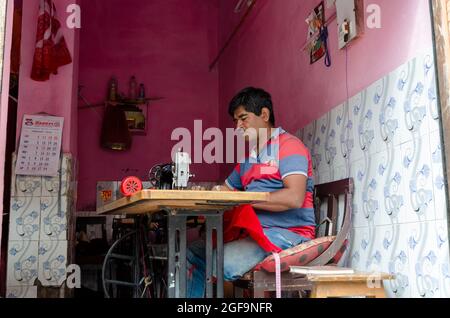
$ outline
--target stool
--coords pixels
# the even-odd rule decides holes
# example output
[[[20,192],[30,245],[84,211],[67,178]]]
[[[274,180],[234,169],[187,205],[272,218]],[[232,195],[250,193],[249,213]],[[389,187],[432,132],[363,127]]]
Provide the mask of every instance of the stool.
[[[312,284],[311,294],[310,298],[320,298],[364,296],[367,298],[386,298],[383,280],[390,280],[394,279],[394,276],[386,273],[370,273],[356,272],[352,274],[338,274],[334,275],[308,274],[305,279]]]

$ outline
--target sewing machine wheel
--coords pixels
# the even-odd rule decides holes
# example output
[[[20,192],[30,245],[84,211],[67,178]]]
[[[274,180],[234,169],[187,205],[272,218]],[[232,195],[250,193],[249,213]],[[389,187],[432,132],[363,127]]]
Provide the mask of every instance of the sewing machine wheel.
[[[121,183],[120,190],[123,195],[127,197],[130,196],[135,193],[142,190],[143,186],[141,180],[138,178],[133,176],[129,176],[129,177],[124,178]]]
[[[128,223],[117,222],[117,226],[121,226],[120,237],[113,244],[105,256],[102,271],[102,279],[104,294],[106,298],[163,298],[167,296],[166,271],[167,253],[165,249],[166,244],[161,244],[154,239],[157,233],[149,228],[149,222],[143,218],[135,218],[130,226]]]
[[[153,166],[149,171],[148,176],[149,180],[151,183],[153,188],[160,189],[171,189],[172,187],[173,181],[172,164],[160,164]]]
[[[159,188],[159,182],[161,174],[161,169],[162,169],[161,165],[154,165],[150,170],[148,176],[149,180],[154,188]]]

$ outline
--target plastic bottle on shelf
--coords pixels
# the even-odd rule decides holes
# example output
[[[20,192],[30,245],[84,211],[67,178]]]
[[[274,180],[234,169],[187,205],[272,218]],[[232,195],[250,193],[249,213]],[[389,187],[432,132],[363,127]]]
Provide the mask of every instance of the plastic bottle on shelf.
[[[139,93],[138,97],[139,101],[144,102],[146,97],[145,92],[145,87],[143,83],[142,82],[139,86]]]
[[[118,92],[118,83],[116,78],[114,77],[112,77],[109,84],[109,90],[108,95],[109,101],[115,101],[117,100]]]
[[[137,98],[137,84],[136,77],[134,76],[132,76],[130,80],[129,87],[129,96],[130,100],[136,100]]]

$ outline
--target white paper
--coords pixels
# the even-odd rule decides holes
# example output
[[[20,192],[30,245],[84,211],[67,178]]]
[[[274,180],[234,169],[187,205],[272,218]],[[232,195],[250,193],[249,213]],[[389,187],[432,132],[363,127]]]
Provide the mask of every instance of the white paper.
[[[17,158],[15,174],[20,175],[43,176],[57,176],[59,167],[62,139],[62,133],[64,118],[51,116],[24,115],[21,132],[19,149]]]

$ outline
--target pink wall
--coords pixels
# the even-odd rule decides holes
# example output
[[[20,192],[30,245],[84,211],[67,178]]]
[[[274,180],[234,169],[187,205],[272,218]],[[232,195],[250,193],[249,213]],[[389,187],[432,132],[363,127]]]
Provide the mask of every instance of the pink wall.
[[[106,99],[107,83],[112,75],[119,77],[119,91],[127,92],[127,84],[130,76],[135,75],[139,81],[145,84],[148,95],[166,97],[149,105],[148,136],[134,136],[131,150],[121,153],[100,149],[100,136],[103,113],[103,108],[79,110],[79,172],[78,205],[79,210],[95,209],[96,182],[103,180],[119,180],[128,175],[136,175],[146,180],[148,171],[154,164],[169,162],[171,149],[177,143],[170,140],[173,128],[185,127],[193,131],[194,119],[203,119],[203,128],[218,127],[218,71],[209,72],[208,66],[217,51],[218,27],[218,1],[192,0],[170,1],[114,0],[82,0],[82,19],[80,62],[80,85],[84,86],[82,93],[91,105],[101,103]],[[214,165],[194,165],[190,168],[197,177],[191,181],[213,181],[218,179],[218,167]]]
[[[347,99],[346,80],[346,51],[338,51],[336,19],[329,28],[332,68],[326,68],[322,60],[313,65],[309,64],[309,56],[301,50],[306,40],[307,28],[305,20],[309,13],[320,1],[316,0],[285,0],[281,1],[259,0],[251,15],[220,61],[219,68],[220,100],[219,113],[221,128],[231,127],[232,123],[227,114],[228,102],[237,91],[248,85],[263,87],[271,93],[274,101],[277,125],[282,126],[293,133]],[[353,95],[424,50],[429,49],[432,45],[431,27],[428,0],[365,0],[365,6],[375,3],[381,6],[382,29],[366,29],[365,35],[348,49],[348,72],[349,96]],[[237,1],[220,0],[220,42],[223,43],[241,17],[232,11]],[[221,176],[225,177],[231,167],[221,168]],[[333,13],[327,10],[327,17]]]
[[[63,144],[62,143],[63,152],[69,152],[76,156],[77,152],[77,113],[72,111],[76,106],[74,103],[74,97],[77,93],[76,86],[78,79],[77,35],[78,29],[68,29],[65,22],[68,16],[66,9],[68,5],[77,3],[78,0],[62,0],[54,1],[65,39],[68,47],[73,59],[73,63],[62,67],[58,69],[58,74],[51,76],[49,81],[43,82],[36,82],[30,78],[36,42],[37,21],[39,10],[39,0],[27,0],[26,4],[23,8],[22,28],[21,61],[19,91],[18,118],[17,138],[19,138],[23,115],[26,114],[35,114],[39,112],[45,112],[52,115],[64,117]]]

